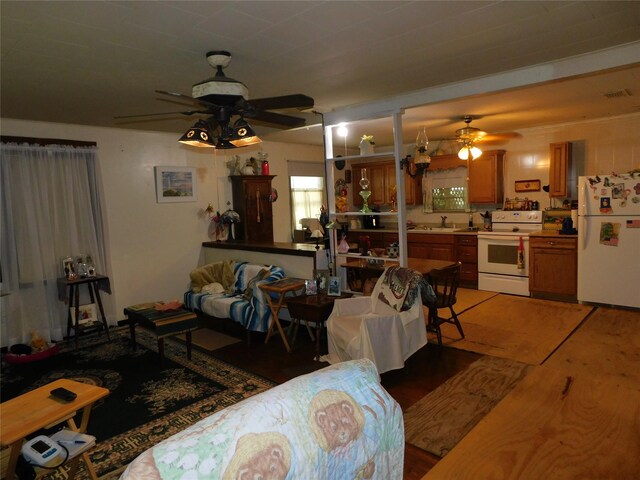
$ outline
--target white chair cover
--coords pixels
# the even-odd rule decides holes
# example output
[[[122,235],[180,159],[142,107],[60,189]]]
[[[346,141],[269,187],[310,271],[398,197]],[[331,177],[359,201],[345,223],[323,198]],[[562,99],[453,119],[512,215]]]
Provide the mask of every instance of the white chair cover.
[[[358,297],[336,300],[332,312],[327,321],[328,343],[328,354],[320,358],[332,364],[344,361],[367,358],[373,362],[380,374],[391,370],[403,368],[405,360],[427,343],[427,336],[423,309],[419,293],[413,306],[407,311],[399,312],[377,298],[383,277],[380,277],[370,297]]]

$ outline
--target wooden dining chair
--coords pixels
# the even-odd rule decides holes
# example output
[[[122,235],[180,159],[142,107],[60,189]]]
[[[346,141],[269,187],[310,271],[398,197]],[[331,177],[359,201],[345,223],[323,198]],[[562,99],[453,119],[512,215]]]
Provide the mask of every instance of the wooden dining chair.
[[[466,337],[453,307],[456,303],[456,298],[460,275],[461,265],[459,261],[457,264],[430,272],[428,279],[436,295],[436,302],[425,303],[429,310],[427,326],[427,330],[435,333],[440,347],[442,344],[442,336],[440,326],[444,323],[449,323],[456,326],[462,338]],[[445,318],[439,316],[438,309],[448,308],[450,312],[450,317]]]

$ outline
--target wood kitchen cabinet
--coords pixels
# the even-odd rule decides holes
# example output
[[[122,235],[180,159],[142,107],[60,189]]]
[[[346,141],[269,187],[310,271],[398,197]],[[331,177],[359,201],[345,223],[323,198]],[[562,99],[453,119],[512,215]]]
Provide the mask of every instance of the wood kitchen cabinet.
[[[395,167],[393,160],[379,162],[372,162],[352,165],[353,204],[357,207],[362,207],[362,198],[359,194],[360,190],[359,182],[362,176],[362,170],[366,167],[367,177],[369,179],[371,195],[368,201],[370,207],[376,204],[385,205],[391,205],[391,195],[393,187],[396,186]],[[421,178],[411,178],[405,171],[405,200],[407,205],[416,205],[420,204],[422,200],[421,185]]]
[[[529,273],[529,289],[533,297],[571,301],[575,302],[577,298],[577,238],[564,238],[556,236],[542,236],[538,237],[531,235],[529,239],[529,258],[530,262]]]
[[[572,147],[570,142],[564,142],[550,144],[549,182],[549,196],[565,198],[569,196],[568,189],[568,181],[570,172],[571,164]]]
[[[271,197],[271,184],[274,176],[253,175],[243,176],[230,176],[232,186],[233,208],[240,216],[241,221],[235,225],[237,240],[243,240],[248,242],[273,243],[273,219]]]
[[[503,166],[505,150],[496,150],[494,151],[485,151],[478,159],[469,161],[469,202],[472,204],[502,204],[503,200]]]
[[[478,278],[478,270],[477,259],[478,255],[477,244],[477,235],[455,235],[455,249],[456,261],[461,262],[461,266],[460,281],[466,285],[477,286]]]
[[[408,257],[415,258],[420,258],[455,261],[455,243],[453,234],[433,234],[407,233],[407,247]]]

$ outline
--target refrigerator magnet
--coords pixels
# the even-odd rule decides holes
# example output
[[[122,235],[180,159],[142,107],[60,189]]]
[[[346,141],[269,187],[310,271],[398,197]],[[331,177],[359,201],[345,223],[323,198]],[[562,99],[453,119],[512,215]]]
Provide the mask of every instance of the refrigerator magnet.
[[[633,220],[627,220],[626,223],[626,228],[640,228],[640,220],[635,220],[635,219]]]
[[[601,197],[600,200],[600,212],[609,214],[613,211],[611,207],[611,202],[609,197]]]
[[[615,223],[605,222],[601,224],[600,235],[600,244],[610,246],[618,246],[620,226],[620,223]]]
[[[612,187],[612,198],[615,199],[621,199],[625,197],[624,193],[625,189],[624,187],[624,183],[620,183],[618,184],[614,184]]]
[[[611,185],[610,180],[609,182],[609,177],[605,177],[604,180],[604,182],[603,186],[606,187],[610,187]]]
[[[640,182],[638,183],[633,187],[635,191],[636,195],[640,195]]]

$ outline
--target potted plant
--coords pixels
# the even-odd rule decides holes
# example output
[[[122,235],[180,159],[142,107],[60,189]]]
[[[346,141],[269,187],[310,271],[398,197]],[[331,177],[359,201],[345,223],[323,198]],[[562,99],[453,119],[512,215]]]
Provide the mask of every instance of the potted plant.
[[[375,143],[373,139],[373,135],[363,135],[359,144],[360,155],[370,155],[374,153],[374,147]]]

